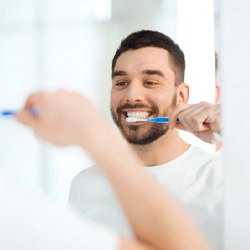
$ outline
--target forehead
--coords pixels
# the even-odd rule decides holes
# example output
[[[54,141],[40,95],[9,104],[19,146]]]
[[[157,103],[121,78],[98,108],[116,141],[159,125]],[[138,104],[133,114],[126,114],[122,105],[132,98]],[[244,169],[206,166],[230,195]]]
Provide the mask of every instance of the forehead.
[[[169,70],[173,72],[169,53],[167,50],[161,48],[149,47],[144,47],[146,48],[142,48],[134,50],[129,50],[121,54],[116,63],[114,71],[115,70],[121,70],[125,71],[129,73],[137,72],[141,72],[146,69],[151,69],[160,70],[164,72],[169,73]]]

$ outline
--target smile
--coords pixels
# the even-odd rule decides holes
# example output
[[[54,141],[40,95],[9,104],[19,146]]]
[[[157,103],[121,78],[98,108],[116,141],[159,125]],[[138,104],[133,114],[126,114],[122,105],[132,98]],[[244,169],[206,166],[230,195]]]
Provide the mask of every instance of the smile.
[[[144,112],[127,112],[127,117],[135,118],[140,119],[147,119],[150,115],[150,113],[148,112],[142,111]]]

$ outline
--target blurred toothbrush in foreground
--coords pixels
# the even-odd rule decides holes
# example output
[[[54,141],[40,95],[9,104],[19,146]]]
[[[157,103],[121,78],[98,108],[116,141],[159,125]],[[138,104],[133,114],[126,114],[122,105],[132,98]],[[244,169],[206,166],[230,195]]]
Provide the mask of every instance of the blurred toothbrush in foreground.
[[[15,115],[16,113],[17,112],[19,111],[15,110],[1,110],[0,112],[1,116],[7,117],[11,117]]]
[[[1,110],[0,112],[0,116],[5,117],[11,117],[15,116],[16,113],[21,111],[19,110]],[[32,108],[30,109],[29,110],[30,114],[33,116],[37,116],[39,113],[37,108]]]

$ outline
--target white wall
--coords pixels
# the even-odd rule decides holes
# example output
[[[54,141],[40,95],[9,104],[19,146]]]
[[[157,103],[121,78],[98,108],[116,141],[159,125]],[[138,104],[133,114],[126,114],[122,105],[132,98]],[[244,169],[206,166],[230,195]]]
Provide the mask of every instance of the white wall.
[[[0,109],[20,109],[23,105],[25,99],[33,91],[53,89],[60,87],[72,89],[83,92],[95,99],[99,80],[102,79],[98,71],[100,67],[99,62],[105,48],[102,43],[103,37],[103,32],[96,21],[94,15],[94,1],[64,0],[2,0],[0,6]],[[21,181],[32,188],[40,188],[56,199],[66,201],[71,180],[80,170],[92,164],[87,155],[74,148],[60,149],[46,145],[35,138],[32,132],[9,119],[2,119],[0,121],[0,145],[1,155],[0,172],[11,179]]]
[[[250,137],[250,100],[249,96],[250,90],[249,65],[250,51],[250,32],[249,28],[250,22],[250,2],[247,0],[221,0],[220,13],[221,25],[220,31],[221,75],[221,79],[223,91],[223,100],[224,146],[224,155],[225,159],[224,163],[226,176],[225,203],[225,250],[243,250],[250,249],[250,239],[249,235],[250,229],[250,151],[249,143]]]
[[[177,0],[177,35],[176,40],[184,52],[185,56],[186,64],[185,82],[190,86],[190,96],[189,103],[197,103],[203,101],[213,103],[215,99],[215,39],[214,35],[215,31],[214,22],[214,2],[212,1],[188,0],[190,1],[182,0]],[[186,141],[198,146],[211,153],[215,150],[214,145],[205,143],[189,133],[181,131],[181,135]]]

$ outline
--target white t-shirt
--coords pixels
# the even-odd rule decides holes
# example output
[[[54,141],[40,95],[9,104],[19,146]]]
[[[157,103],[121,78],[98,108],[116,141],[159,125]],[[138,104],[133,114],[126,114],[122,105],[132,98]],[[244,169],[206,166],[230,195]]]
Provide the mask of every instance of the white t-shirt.
[[[0,250],[53,250],[57,249],[64,250],[117,250],[119,242],[117,233],[107,227],[101,226],[81,216],[71,209],[49,202],[46,198],[39,194],[32,193],[22,187],[10,185],[9,183],[0,177]]]
[[[207,239],[215,249],[221,249],[222,237],[222,169],[220,163],[220,151],[215,154],[210,154],[196,147],[191,146],[186,152],[177,158],[165,164],[152,167],[145,167],[145,169],[177,199],[193,219],[204,234]],[[120,234],[129,237],[133,237],[133,233],[126,216],[108,181],[103,175],[98,168],[92,167],[79,173],[72,182],[69,199],[71,204],[78,208],[82,214],[93,220],[116,229]]]

